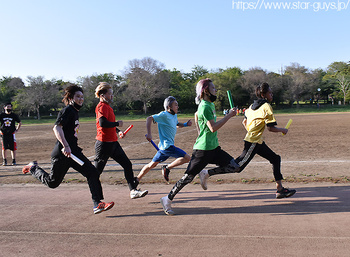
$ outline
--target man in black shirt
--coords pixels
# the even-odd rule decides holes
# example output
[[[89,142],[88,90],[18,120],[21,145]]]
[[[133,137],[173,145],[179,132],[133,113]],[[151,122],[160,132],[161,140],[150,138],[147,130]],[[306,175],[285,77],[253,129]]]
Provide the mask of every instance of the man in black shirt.
[[[12,112],[12,104],[7,102],[4,106],[4,112],[0,114],[1,129],[2,145],[2,149],[3,165],[5,166],[7,165],[7,161],[6,157],[7,157],[6,151],[8,148],[11,152],[12,160],[12,165],[16,165],[16,153],[17,147],[16,143],[15,134],[19,129],[21,127],[21,123],[20,119],[18,115]],[[16,128],[16,122],[18,123]]]
[[[25,174],[30,172],[34,177],[50,188],[56,188],[61,184],[69,168],[73,168],[83,175],[87,180],[92,198],[93,204],[93,212],[96,214],[106,211],[112,208],[115,202],[106,203],[101,201],[103,197],[102,187],[99,178],[100,174],[85,155],[82,153],[82,149],[78,145],[79,115],[78,113],[84,101],[83,90],[76,85],[70,85],[65,90],[63,101],[66,105],[59,113],[53,129],[57,140],[51,155],[51,161],[52,165],[50,173],[47,172],[40,167],[36,161],[34,161],[23,167],[22,172]],[[82,163],[82,165],[73,160],[75,155]]]

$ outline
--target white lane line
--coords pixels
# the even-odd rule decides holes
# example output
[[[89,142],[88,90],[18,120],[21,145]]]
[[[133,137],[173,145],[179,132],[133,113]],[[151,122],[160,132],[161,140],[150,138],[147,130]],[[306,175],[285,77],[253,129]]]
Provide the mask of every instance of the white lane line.
[[[56,231],[58,232],[44,231],[0,231],[0,233],[7,234],[22,234],[29,235],[27,234],[50,235],[61,235],[84,236],[90,235],[95,236],[127,236],[136,237],[134,236],[143,237],[178,237],[201,238],[253,238],[276,239],[313,239],[317,240],[321,239],[344,240],[349,240],[350,237],[345,237],[343,236],[339,237],[329,236],[331,237],[319,236],[290,236],[256,235],[230,235],[224,234],[226,235],[220,234],[209,235],[187,234],[188,235],[182,234],[152,234],[146,233],[148,234],[132,233],[112,233],[80,232],[64,232]]]

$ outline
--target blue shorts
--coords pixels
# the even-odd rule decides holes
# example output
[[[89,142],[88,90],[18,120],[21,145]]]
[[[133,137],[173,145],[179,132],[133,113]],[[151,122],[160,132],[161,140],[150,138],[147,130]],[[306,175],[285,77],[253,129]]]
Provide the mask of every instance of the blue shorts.
[[[180,157],[184,157],[186,154],[186,152],[181,149],[176,147],[173,145],[164,150],[159,150],[153,158],[152,162],[162,162],[166,161],[169,157],[179,158]]]

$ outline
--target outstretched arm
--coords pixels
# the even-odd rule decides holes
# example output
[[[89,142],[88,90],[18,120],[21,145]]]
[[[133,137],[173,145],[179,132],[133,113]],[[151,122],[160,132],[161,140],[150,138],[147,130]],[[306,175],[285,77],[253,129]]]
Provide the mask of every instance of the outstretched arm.
[[[192,124],[192,122],[193,121],[189,120],[185,123],[178,123],[177,126],[178,127],[182,128],[183,127],[191,126]]]
[[[207,121],[207,125],[211,132],[215,132],[219,129],[231,118],[236,115],[236,109],[238,108],[232,108],[234,109],[230,109],[229,113],[220,120],[216,122],[213,120],[215,119]]]

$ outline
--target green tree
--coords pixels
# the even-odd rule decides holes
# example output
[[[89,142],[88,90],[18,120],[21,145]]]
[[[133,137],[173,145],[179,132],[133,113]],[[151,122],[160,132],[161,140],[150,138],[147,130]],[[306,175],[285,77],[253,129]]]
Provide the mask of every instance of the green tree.
[[[245,105],[249,99],[249,95],[248,91],[243,89],[241,85],[241,79],[243,74],[240,68],[234,67],[232,68],[228,68],[224,70],[220,69],[215,72],[208,74],[208,77],[213,80],[217,90],[217,101],[215,105],[218,110],[222,110],[225,109],[230,108],[229,102],[228,100],[227,91],[230,90],[234,101],[234,105],[237,107]]]
[[[195,88],[196,84],[192,82],[190,78],[186,75],[175,69],[171,71],[168,70],[169,76],[169,81],[170,85],[169,94],[175,97],[178,101],[180,110],[192,110],[196,109],[196,105],[194,99],[196,94],[195,92]]]
[[[325,81],[329,84],[333,85],[335,89],[339,92],[339,94],[342,98],[344,105],[346,104],[346,100],[349,94],[350,90],[350,63],[340,62],[332,62],[327,68],[327,73],[323,78],[324,82]],[[336,95],[335,92],[333,95],[337,96]]]
[[[9,76],[11,77],[4,77],[1,79],[0,80],[0,102],[4,104],[4,103],[11,102],[16,94],[18,93],[18,91],[24,88],[24,84],[21,78],[15,77],[13,77]]]
[[[197,83],[200,79],[205,77],[208,73],[209,75],[209,71],[205,68],[203,66],[195,65],[191,70],[191,72],[185,74],[186,79],[188,79],[193,83]]]

